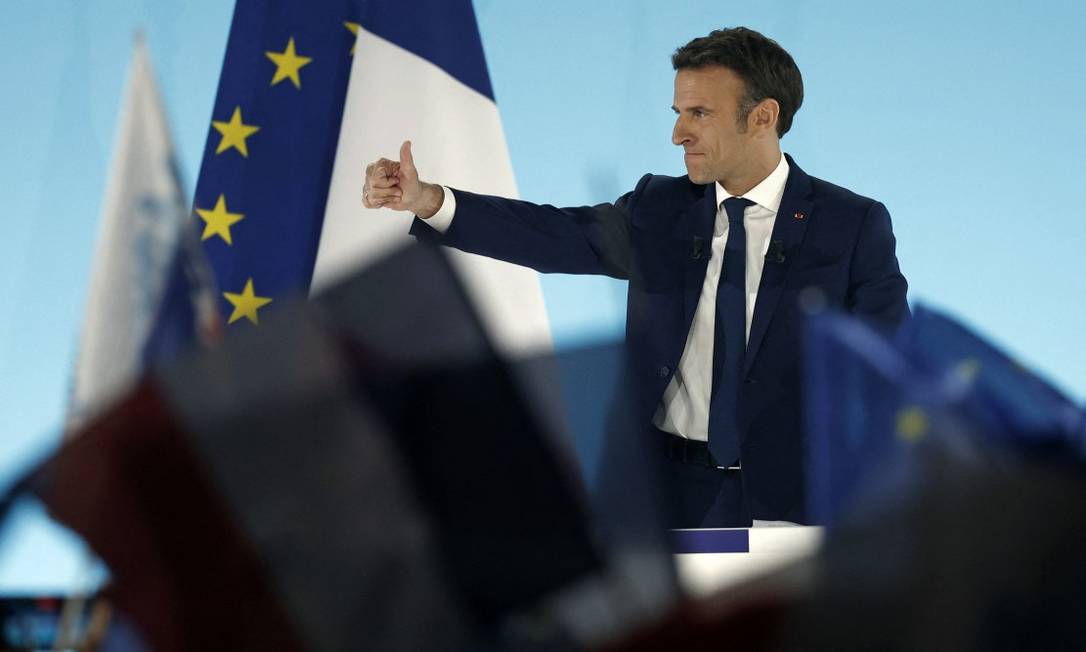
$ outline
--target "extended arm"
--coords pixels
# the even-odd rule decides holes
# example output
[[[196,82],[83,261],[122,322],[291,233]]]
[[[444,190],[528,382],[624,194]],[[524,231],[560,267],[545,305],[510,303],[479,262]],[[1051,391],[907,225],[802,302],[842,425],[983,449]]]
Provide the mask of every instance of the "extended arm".
[[[627,279],[629,270],[629,243],[627,214],[630,192],[613,204],[568,208],[563,208],[455,190],[456,214],[448,230],[440,237],[419,219],[412,226],[412,234],[428,239],[437,238],[442,244],[470,252],[534,268],[539,271],[578,274],[601,274]]]
[[[370,208],[382,207],[413,212],[417,217],[410,232],[417,237],[478,254],[534,268],[538,271],[583,274],[603,274],[619,278],[628,278],[630,253],[627,215],[632,201],[647,182],[648,175],[638,184],[638,188],[612,204],[571,208],[563,208],[454,190],[455,214],[447,230],[442,233],[429,227],[425,221],[441,209],[444,198],[443,187],[420,181],[411,156],[410,143],[406,142],[401,149],[400,162],[381,159],[368,167],[363,192],[363,204]]]

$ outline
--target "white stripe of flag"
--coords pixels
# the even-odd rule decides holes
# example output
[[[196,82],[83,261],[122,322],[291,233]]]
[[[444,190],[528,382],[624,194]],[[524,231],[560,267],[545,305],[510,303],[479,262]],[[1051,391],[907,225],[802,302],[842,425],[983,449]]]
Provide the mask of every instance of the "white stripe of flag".
[[[341,130],[311,290],[315,292],[409,240],[410,216],[381,209],[366,209],[360,203],[365,165],[382,157],[397,159],[401,142],[411,139],[415,161],[423,180],[476,192],[512,197],[518,196],[497,105],[428,61],[361,28],[350,78]],[[517,354],[551,349],[550,329],[537,273],[529,269],[449,249],[452,260],[498,350]]]

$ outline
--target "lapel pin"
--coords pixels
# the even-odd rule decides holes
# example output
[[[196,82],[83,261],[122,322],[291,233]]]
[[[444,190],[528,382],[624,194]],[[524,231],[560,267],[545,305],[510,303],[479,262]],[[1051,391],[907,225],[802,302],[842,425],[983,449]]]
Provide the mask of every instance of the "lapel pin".
[[[802,220],[805,218],[805,214],[801,212],[796,212],[793,216],[795,220]]]

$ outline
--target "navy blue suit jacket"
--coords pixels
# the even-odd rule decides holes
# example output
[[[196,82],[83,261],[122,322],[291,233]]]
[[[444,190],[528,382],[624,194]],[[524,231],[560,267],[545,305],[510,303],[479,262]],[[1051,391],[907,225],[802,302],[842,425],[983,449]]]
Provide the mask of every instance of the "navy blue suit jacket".
[[[751,325],[738,404],[744,489],[752,519],[805,521],[804,456],[801,398],[801,294],[823,300],[827,306],[863,316],[878,325],[893,329],[908,316],[905,280],[899,269],[889,214],[883,204],[805,174],[789,156],[790,171],[773,230]],[[696,185],[687,178],[646,174],[633,190],[611,204],[574,208],[560,208],[454,190],[457,215],[443,237],[416,218],[411,233],[453,247],[549,272],[607,275],[629,280],[626,332],[628,385],[635,394],[636,419],[648,425],[680,360],[702,288],[717,209],[714,184]]]

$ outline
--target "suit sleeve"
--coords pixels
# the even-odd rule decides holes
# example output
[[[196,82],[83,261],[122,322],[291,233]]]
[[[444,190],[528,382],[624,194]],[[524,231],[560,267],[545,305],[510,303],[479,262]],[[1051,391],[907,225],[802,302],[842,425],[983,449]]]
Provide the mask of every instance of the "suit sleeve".
[[[455,190],[456,214],[449,229],[442,235],[417,218],[410,232],[417,237],[469,252],[529,267],[538,271],[574,274],[601,274],[623,279],[628,278],[630,265],[629,214],[651,176],[645,175],[634,190],[614,202],[592,206],[564,208]]]
[[[850,268],[848,307],[850,312],[871,322],[876,326],[893,330],[909,317],[909,310],[906,298],[907,282],[900,270],[895,251],[896,243],[889,214],[883,203],[874,202],[868,211],[861,225]]]

